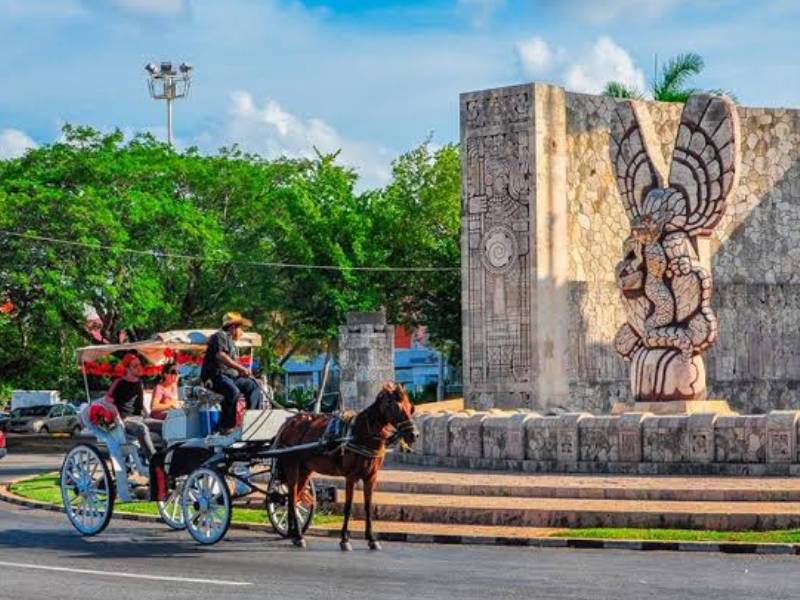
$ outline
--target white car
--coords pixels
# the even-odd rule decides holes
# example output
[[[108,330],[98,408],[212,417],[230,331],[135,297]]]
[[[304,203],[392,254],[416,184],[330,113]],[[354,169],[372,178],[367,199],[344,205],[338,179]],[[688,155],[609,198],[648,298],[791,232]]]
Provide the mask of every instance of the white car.
[[[22,433],[68,433],[74,435],[80,433],[82,427],[75,407],[69,404],[50,405],[19,408],[19,414],[13,416],[6,427],[9,432]]]

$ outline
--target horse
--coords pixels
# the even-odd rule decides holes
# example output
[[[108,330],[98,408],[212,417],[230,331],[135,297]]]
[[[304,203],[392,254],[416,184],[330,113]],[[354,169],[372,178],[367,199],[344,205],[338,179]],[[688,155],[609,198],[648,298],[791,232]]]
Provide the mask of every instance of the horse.
[[[346,497],[340,547],[342,551],[351,551],[349,525],[355,484],[359,480],[363,482],[365,521],[365,537],[371,550],[381,549],[372,529],[371,502],[387,446],[398,438],[410,445],[418,438],[418,431],[411,418],[414,413],[414,407],[402,386],[386,381],[372,405],[359,412],[346,414],[342,417],[349,429],[350,438],[327,451],[285,455],[280,457],[277,465],[280,478],[288,488],[288,518],[289,536],[296,547],[305,548],[306,543],[298,526],[295,509],[299,494],[304,489],[312,473],[346,477]],[[325,414],[305,413],[290,418],[278,433],[275,442],[280,448],[324,440],[334,416]]]

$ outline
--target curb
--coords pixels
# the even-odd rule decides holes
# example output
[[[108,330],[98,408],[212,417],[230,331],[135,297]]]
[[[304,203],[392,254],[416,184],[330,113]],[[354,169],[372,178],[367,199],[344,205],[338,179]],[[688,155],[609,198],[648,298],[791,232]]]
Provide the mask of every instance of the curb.
[[[729,542],[694,542],[553,537],[538,537],[522,538],[495,536],[470,536],[450,534],[421,534],[397,532],[376,532],[379,540],[390,542],[456,545],[509,546],[538,548],[604,549],[613,550],[690,552],[772,555],[800,555],[800,544]],[[64,513],[60,505],[28,499],[12,493],[8,488],[16,482],[0,484],[0,501],[30,508]],[[112,518],[133,521],[160,523],[160,518],[156,516],[121,512],[115,512]],[[232,522],[229,529],[252,531],[273,532],[271,525]],[[340,530],[310,527],[306,535],[317,537],[339,538]],[[363,532],[351,532],[350,539],[363,539]]]

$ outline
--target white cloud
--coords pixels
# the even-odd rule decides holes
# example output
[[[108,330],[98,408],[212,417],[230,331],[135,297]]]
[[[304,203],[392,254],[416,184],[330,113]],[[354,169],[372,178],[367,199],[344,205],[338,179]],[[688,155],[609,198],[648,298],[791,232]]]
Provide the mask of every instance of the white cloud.
[[[37,145],[31,138],[21,131],[9,128],[0,131],[0,159],[6,159],[17,158],[25,154],[28,149],[35,148]]]
[[[487,26],[496,12],[505,5],[505,0],[458,0],[457,5],[459,10],[469,16],[473,25],[477,28],[482,28]]]
[[[556,54],[543,38],[538,36],[534,36],[526,40],[519,42],[515,45],[515,52],[523,73],[527,76],[532,77],[541,76],[551,69],[556,59]]]
[[[619,19],[625,19],[642,21],[653,20],[663,15],[686,0],[621,0],[562,0],[561,6],[570,14],[587,21],[598,23],[607,23]]]
[[[295,158],[313,158],[315,148],[324,153],[341,152],[339,156],[342,163],[355,169],[359,173],[361,186],[384,185],[390,178],[390,164],[393,154],[387,149],[376,144],[343,138],[338,131],[321,119],[317,118],[304,119],[289,112],[273,99],[267,99],[261,107],[256,104],[251,94],[245,91],[237,91],[231,95],[232,102],[223,138],[226,144],[238,144],[244,149],[271,158],[283,156]],[[205,134],[203,145],[218,136]]]
[[[645,79],[642,70],[636,67],[629,54],[609,37],[604,36],[597,39],[588,56],[569,67],[564,76],[564,82],[568,90],[589,93],[600,93],[607,82],[612,81],[618,81],[628,86],[643,90],[645,86]]]

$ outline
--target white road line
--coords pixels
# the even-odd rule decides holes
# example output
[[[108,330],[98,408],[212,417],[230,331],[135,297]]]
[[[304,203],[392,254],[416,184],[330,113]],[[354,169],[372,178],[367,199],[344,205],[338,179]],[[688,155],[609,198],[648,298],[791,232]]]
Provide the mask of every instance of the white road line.
[[[124,578],[191,583],[201,583],[228,586],[246,586],[253,585],[249,582],[232,581],[227,580],[177,577],[139,574],[109,571],[48,566],[20,563],[0,561],[0,566],[33,569],[81,574],[96,575]]]

